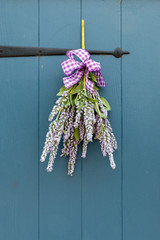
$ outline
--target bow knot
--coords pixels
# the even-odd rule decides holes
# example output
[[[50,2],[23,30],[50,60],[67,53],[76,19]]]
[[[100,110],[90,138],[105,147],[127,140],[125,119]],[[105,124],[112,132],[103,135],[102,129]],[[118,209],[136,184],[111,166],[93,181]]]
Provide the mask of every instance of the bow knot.
[[[64,77],[63,80],[64,84],[66,88],[67,89],[74,85],[75,84],[80,81],[81,77],[85,74],[86,83],[86,87],[90,92],[94,93],[94,83],[88,79],[89,72],[93,72],[93,74],[97,77],[97,85],[101,87],[105,87],[106,85],[104,78],[101,72],[101,67],[99,62],[96,62],[91,59],[90,60],[90,56],[89,52],[83,49],[76,49],[78,50],[67,51],[66,55],[68,56],[68,59],[61,63],[62,68],[64,72],[64,74],[68,77]],[[82,62],[74,60],[74,55],[76,55],[81,61]]]

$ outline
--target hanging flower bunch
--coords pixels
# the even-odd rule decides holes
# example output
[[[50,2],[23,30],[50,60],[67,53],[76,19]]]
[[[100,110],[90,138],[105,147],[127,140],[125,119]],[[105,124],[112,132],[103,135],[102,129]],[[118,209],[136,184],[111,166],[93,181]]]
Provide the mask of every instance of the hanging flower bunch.
[[[50,124],[41,158],[41,162],[44,162],[49,152],[50,154],[47,169],[48,173],[52,171],[58,148],[61,139],[63,138],[63,147],[61,156],[69,157],[68,166],[68,175],[72,175],[74,171],[74,167],[76,160],[78,146],[82,141],[82,158],[85,158],[87,153],[87,144],[95,139],[99,141],[100,143],[103,156],[108,155],[112,169],[116,167],[113,156],[113,152],[117,147],[117,143],[107,116],[107,112],[111,109],[107,100],[99,95],[99,89],[97,86],[103,87],[106,85],[101,70],[100,63],[91,60],[89,52],[83,49],[77,49],[66,53],[69,58],[61,64],[64,72],[67,77],[63,77],[64,86],[59,91],[58,96],[60,96],[55,105],[49,117]],[[77,61],[73,58],[75,54],[82,61]]]

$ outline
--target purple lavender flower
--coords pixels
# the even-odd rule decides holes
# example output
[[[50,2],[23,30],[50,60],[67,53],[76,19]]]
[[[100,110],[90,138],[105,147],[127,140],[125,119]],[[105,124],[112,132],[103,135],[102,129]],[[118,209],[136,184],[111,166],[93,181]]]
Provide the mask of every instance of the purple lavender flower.
[[[83,143],[82,156],[80,157],[85,158],[86,158],[87,150],[88,141],[86,135],[85,133]]]
[[[76,159],[77,151],[78,147],[78,143],[80,143],[76,140],[73,140],[72,148],[71,149],[70,154],[70,158],[68,164],[68,175],[71,175],[71,177],[74,171],[74,166]]]
[[[92,141],[93,133],[93,115],[94,107],[92,103],[88,101],[86,101],[83,108],[84,114],[84,121],[86,132],[86,140],[89,141],[87,142]]]

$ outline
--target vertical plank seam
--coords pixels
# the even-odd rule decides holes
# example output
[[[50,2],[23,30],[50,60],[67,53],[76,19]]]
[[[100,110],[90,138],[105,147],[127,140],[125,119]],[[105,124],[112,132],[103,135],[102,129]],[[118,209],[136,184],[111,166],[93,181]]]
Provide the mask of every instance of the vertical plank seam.
[[[40,126],[39,119],[39,115],[40,109],[39,102],[40,96],[39,98],[40,84],[40,57],[38,57],[38,240],[40,240],[40,160],[39,160],[40,158],[39,153],[40,153],[39,149],[40,151],[40,147],[39,136],[40,136],[39,129],[39,124]],[[40,0],[38,0],[38,48],[40,45]]]
[[[122,57],[120,61],[121,73],[121,240],[123,240],[124,236],[123,235],[123,228],[124,230],[123,225],[123,82],[122,65]],[[122,50],[122,0],[120,3],[120,46]]]

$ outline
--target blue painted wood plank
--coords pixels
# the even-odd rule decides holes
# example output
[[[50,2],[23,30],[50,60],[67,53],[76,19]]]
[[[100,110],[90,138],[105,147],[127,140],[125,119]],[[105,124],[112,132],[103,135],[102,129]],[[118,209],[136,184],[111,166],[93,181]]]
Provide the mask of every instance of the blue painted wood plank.
[[[37,46],[38,36],[38,0],[27,1],[23,0],[13,0],[15,1],[9,0],[1,0],[0,3],[0,32],[1,30],[0,39],[0,44],[3,45],[29,46]]]
[[[73,177],[67,176],[67,169],[68,159],[60,158],[62,144],[60,144],[59,150],[54,165],[53,173],[47,173],[46,169],[48,158],[45,163],[40,163],[40,240],[50,240],[54,239],[59,240],[81,240],[81,165],[80,152],[77,158],[77,162],[75,168],[75,173]],[[46,5],[46,1],[40,1],[40,45],[49,47],[74,48],[80,48],[80,1],[49,1]],[[39,119],[40,123],[40,154],[41,154],[49,124],[48,117],[57,98],[56,95],[59,89],[63,84],[62,78],[64,75],[61,66],[61,62],[68,58],[64,56],[60,56],[58,57],[55,56],[51,57],[41,57],[40,62],[40,115]]]
[[[124,240],[133,239],[141,240],[143,239],[148,240],[152,239],[156,240],[160,240],[160,230],[159,226],[160,218],[160,190],[159,186],[160,180],[160,156],[159,140],[160,138],[160,111],[160,69],[159,65],[160,59],[160,35],[159,31],[160,27],[160,1],[150,1],[127,0],[123,2],[123,36],[123,47],[132,53],[128,58],[123,58],[123,128],[124,133],[123,146],[124,158],[123,162],[124,168],[123,206],[124,210]]]
[[[37,58],[26,58],[13,59],[9,58],[0,60],[0,113],[1,111],[0,126],[1,137],[0,144],[0,196],[0,239],[27,240],[29,239],[34,240],[38,239],[38,179],[38,63]],[[0,45],[37,45],[38,27],[38,7],[37,0],[29,1],[2,1],[0,3]]]
[[[37,81],[38,78],[37,73],[37,59],[1,59],[0,64],[0,110],[1,114],[0,125],[1,130],[0,153],[1,157],[0,166],[0,213],[0,239],[25,239],[37,239],[38,213],[38,196],[37,192],[38,186],[38,124],[38,112],[37,114],[38,101],[37,92],[38,94]]]
[[[118,142],[118,149],[115,153],[115,159],[117,166],[117,170],[112,170],[109,165],[108,157],[103,157],[101,152],[99,143],[95,141],[89,144],[88,149],[87,158],[83,160],[82,186],[83,190],[82,195],[82,216],[83,240],[87,240],[90,239],[95,240],[99,239],[104,240],[108,239],[115,240],[121,239],[121,68],[120,59],[116,59],[111,56],[91,56],[95,60],[101,62],[102,72],[106,80],[107,86],[100,90],[100,94],[106,98],[107,98],[111,105],[112,110],[109,114],[109,118]],[[85,21],[86,39],[86,48],[90,49],[111,50],[119,46],[120,46],[120,1],[110,1],[86,0],[82,2],[82,15]]]

